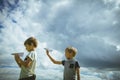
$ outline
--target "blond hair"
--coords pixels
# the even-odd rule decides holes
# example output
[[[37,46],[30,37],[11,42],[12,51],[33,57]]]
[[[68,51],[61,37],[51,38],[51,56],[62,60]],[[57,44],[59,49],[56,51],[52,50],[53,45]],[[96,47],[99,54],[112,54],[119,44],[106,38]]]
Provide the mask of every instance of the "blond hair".
[[[29,37],[26,41],[25,39],[24,45],[28,44],[29,45],[33,44],[35,48],[36,48],[38,44],[36,39],[33,37]]]
[[[77,49],[74,47],[70,46],[66,48],[65,51],[67,50],[71,53],[72,51],[73,55],[74,58],[77,52]]]

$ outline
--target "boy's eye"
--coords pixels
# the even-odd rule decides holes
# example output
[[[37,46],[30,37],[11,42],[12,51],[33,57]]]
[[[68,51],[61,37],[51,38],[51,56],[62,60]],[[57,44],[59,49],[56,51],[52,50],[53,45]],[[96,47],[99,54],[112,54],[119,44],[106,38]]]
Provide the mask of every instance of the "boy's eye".
[[[74,52],[72,50],[68,50],[69,54],[70,53]]]

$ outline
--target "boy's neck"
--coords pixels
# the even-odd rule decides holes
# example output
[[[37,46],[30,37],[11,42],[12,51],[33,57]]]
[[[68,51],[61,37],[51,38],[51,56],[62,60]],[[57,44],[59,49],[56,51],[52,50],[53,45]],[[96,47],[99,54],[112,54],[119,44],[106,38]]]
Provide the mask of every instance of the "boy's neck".
[[[69,60],[75,59],[73,58],[66,58]]]
[[[35,49],[28,51],[29,52],[35,51],[33,50]]]

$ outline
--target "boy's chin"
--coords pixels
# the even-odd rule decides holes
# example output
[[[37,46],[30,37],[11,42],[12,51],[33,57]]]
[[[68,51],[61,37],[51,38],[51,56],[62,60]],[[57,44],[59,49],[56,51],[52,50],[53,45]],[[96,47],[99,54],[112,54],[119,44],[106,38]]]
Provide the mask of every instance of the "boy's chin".
[[[71,58],[66,58],[69,60]]]

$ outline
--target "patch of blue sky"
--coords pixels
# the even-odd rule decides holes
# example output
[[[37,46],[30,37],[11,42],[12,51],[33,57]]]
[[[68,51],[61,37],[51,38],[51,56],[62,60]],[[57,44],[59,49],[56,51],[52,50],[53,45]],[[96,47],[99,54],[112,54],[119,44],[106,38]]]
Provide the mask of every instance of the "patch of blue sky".
[[[0,29],[4,28],[4,26],[0,24]]]
[[[10,12],[19,6],[18,5],[19,0],[10,0],[12,1],[8,0],[0,0],[0,10],[2,13],[3,9],[6,9],[7,7],[7,11]]]
[[[12,20],[13,23],[17,23],[17,21],[13,19]]]

